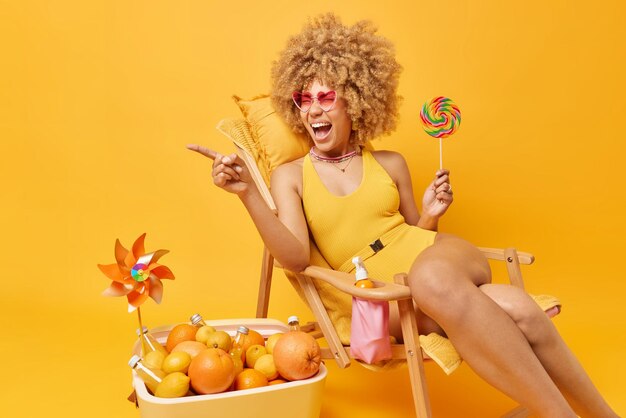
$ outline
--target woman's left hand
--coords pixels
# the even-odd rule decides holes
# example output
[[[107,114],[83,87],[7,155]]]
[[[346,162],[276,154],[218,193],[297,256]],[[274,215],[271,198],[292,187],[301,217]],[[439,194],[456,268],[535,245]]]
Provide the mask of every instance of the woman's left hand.
[[[422,214],[431,217],[438,218],[444,214],[452,203],[453,199],[452,186],[450,185],[449,170],[445,169],[441,169],[436,172],[436,177],[427,188],[423,197],[423,205]]]

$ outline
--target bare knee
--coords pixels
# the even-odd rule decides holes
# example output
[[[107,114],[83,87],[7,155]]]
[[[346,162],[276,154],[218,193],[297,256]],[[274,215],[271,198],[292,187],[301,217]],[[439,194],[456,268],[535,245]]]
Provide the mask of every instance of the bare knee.
[[[431,310],[446,303],[446,299],[453,296],[455,291],[454,280],[452,274],[447,266],[439,260],[431,259],[430,260],[415,264],[411,269],[408,277],[412,295],[417,305],[421,309]]]
[[[448,309],[465,309],[463,303],[466,298],[465,292],[491,281],[491,274],[489,266],[485,258],[476,247],[461,239],[452,235],[444,234],[438,234],[434,244],[426,249],[419,255],[409,271],[409,283],[414,298],[418,306],[428,314],[438,307],[444,306]]]
[[[550,335],[549,329],[553,327],[547,316],[536,303],[524,290],[510,285],[487,284],[479,287],[483,292],[497,303],[512,319],[525,336],[531,345],[536,344],[541,342]]]
[[[419,309],[434,320],[444,322],[461,320],[465,312],[471,308],[472,293],[477,292],[477,287],[468,276],[458,269],[453,268],[444,260],[433,258],[415,264],[409,272],[409,284],[414,301]]]

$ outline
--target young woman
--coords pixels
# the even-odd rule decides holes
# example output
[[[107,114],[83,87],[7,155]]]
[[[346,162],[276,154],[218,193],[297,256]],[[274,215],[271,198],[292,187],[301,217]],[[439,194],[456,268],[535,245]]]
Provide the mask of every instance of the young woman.
[[[278,217],[266,206],[243,161],[234,154],[225,156],[196,144],[188,148],[213,159],[212,181],[219,187],[238,196],[246,207],[270,252],[287,269],[300,272],[310,264],[310,236],[314,240],[324,258],[335,270],[352,271],[351,258],[356,254],[362,254],[371,277],[390,281],[396,272],[408,271],[410,288],[416,305],[420,331],[425,333],[436,332],[448,337],[465,361],[485,380],[541,417],[615,417],[547,316],[523,290],[511,286],[491,284],[489,264],[476,247],[457,237],[437,232],[438,221],[453,201],[449,172],[441,169],[423,194],[421,216],[413,197],[411,179],[406,162],[400,154],[388,151],[369,151],[362,146],[369,140],[394,130],[398,111],[397,84],[401,68],[395,60],[392,43],[378,35],[368,21],[345,27],[335,16],[328,14],[315,19],[289,41],[273,68],[272,100],[277,111],[295,131],[309,134],[312,147],[306,156],[277,168],[271,177],[271,191],[278,209]],[[400,335],[396,312],[391,319],[392,334]]]

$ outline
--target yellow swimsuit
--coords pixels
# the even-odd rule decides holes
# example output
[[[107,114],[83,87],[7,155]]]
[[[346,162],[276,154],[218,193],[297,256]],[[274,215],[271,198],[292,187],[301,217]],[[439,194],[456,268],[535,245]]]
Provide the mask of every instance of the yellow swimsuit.
[[[400,198],[396,185],[385,170],[368,150],[363,150],[363,176],[360,186],[351,194],[344,196],[336,196],[329,192],[323,184],[314,168],[309,155],[304,158],[303,169],[303,204],[306,220],[313,238],[322,255],[333,269],[348,272],[353,270],[352,257],[359,255],[363,258],[365,266],[373,279],[392,282],[395,274],[408,271],[418,254],[433,243],[436,233],[406,224],[404,218],[399,212]]]
[[[360,255],[371,277],[376,280],[392,282],[395,274],[408,271],[418,254],[434,242],[435,232],[408,225],[399,211],[400,198],[396,185],[385,170],[368,150],[363,150],[363,176],[360,186],[351,194],[337,197],[328,191],[316,172],[309,155],[305,156],[303,164],[303,206],[306,219],[313,241],[311,245],[311,264],[347,272],[353,272],[352,256]],[[315,285],[331,320],[343,344],[350,344],[351,297],[324,282],[315,280]]]

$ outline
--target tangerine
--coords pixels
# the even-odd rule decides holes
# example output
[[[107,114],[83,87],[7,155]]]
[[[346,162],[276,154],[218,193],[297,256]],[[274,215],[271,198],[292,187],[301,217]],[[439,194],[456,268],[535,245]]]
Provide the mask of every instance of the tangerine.
[[[285,383],[289,382],[288,381],[283,379],[277,378],[279,379],[275,379],[268,382],[268,385],[271,385],[269,386]]]
[[[310,335],[301,331],[291,331],[284,334],[276,343],[272,354],[277,371],[282,377],[290,381],[306,379],[314,375],[318,372],[321,361],[321,350],[316,340]]]
[[[173,348],[181,342],[186,341],[195,341],[195,336],[198,329],[194,325],[184,323],[174,326],[168,335],[166,343],[166,348],[168,352],[171,352]]]
[[[235,369],[233,361],[230,355],[223,350],[216,348],[207,348],[201,352],[192,360],[188,370],[188,375],[191,380],[191,385],[194,391],[199,394],[207,394],[224,392],[229,389],[235,378]]]
[[[241,390],[254,388],[268,386],[268,379],[264,374],[257,370],[248,368],[239,373],[235,379],[234,390]]]
[[[250,346],[255,345],[260,345],[265,346],[265,341],[262,335],[258,332],[249,328],[248,334],[244,335],[243,344],[242,342],[243,350],[244,354]]]

